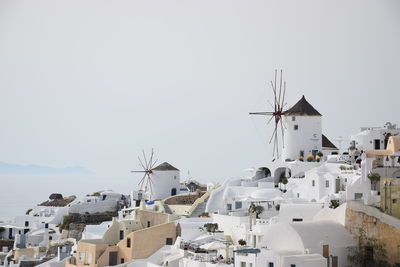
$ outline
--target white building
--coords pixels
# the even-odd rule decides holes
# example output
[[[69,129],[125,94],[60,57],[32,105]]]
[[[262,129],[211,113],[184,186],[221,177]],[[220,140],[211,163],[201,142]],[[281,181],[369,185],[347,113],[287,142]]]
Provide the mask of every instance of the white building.
[[[150,176],[151,182],[151,190],[149,187],[148,190],[147,195],[151,195],[150,200],[157,200],[164,199],[168,197],[173,196],[179,193],[180,187],[180,171],[176,168],[170,164],[166,162],[164,162],[151,170]]]
[[[387,143],[390,136],[396,136],[400,134],[400,128],[397,128],[396,124],[388,122],[382,127],[362,127],[359,133],[351,136],[351,147],[357,148],[360,151],[371,150],[376,149],[374,150],[384,149],[387,147]]]
[[[284,161],[289,160],[295,160],[301,157],[305,158],[309,155],[316,157],[317,153],[322,150],[322,143],[321,114],[303,97],[292,107],[284,112],[283,122],[285,127],[284,144],[282,152],[282,158]]]

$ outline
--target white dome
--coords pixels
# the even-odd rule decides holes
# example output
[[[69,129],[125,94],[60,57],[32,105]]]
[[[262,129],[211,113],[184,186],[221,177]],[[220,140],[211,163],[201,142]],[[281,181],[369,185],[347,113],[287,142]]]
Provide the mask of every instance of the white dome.
[[[276,189],[267,188],[263,188],[255,191],[251,194],[251,198],[255,200],[266,201],[270,201],[277,200],[281,198],[282,198],[282,193],[280,190]]]

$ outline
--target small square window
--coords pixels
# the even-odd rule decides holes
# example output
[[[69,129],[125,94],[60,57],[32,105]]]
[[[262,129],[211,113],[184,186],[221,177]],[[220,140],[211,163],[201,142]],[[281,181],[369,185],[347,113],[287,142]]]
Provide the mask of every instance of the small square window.
[[[296,117],[294,116],[292,116],[292,121],[295,121],[296,119]]]
[[[228,211],[232,210],[232,204],[227,204],[227,209]]]
[[[236,201],[235,204],[235,209],[238,209],[242,208],[242,202],[240,201]]]
[[[329,186],[329,181],[327,179],[326,184],[326,188],[330,187]]]
[[[294,125],[294,130],[298,130],[298,125]]]
[[[315,180],[312,180],[312,186],[315,187]]]
[[[172,245],[173,243],[173,239],[171,238],[166,238],[166,245]]]
[[[394,204],[397,203],[397,199],[392,199],[392,203]]]

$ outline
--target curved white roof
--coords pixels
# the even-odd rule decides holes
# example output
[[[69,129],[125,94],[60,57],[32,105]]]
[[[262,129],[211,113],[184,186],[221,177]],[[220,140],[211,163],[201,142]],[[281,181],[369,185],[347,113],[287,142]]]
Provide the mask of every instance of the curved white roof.
[[[279,223],[271,226],[265,234],[266,238],[267,247],[273,250],[294,250],[303,251],[308,248],[312,252],[319,251],[322,244],[327,243],[332,247],[349,247],[354,246],[357,244],[348,231],[339,223],[331,221],[316,221],[312,222],[286,223]]]
[[[273,188],[274,189],[268,188],[263,188],[255,191],[250,195],[253,200],[266,201],[270,201],[282,199],[282,193],[280,190]]]

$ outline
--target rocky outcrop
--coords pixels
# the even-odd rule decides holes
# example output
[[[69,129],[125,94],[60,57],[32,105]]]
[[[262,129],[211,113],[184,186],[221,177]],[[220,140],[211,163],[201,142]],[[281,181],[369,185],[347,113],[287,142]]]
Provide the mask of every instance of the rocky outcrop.
[[[76,196],[71,196],[63,198],[61,194],[51,194],[50,196],[50,200],[38,204],[38,206],[45,206],[58,207],[62,207],[66,206],[76,199]],[[60,197],[61,195],[61,199]],[[53,196],[54,195],[56,196]]]
[[[112,220],[112,218],[118,216],[117,212],[104,212],[106,213],[88,214],[82,214],[74,213],[64,217],[63,228],[68,230],[67,238],[75,238],[78,242],[81,238],[86,225],[97,225],[103,222]]]

